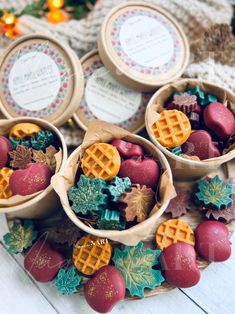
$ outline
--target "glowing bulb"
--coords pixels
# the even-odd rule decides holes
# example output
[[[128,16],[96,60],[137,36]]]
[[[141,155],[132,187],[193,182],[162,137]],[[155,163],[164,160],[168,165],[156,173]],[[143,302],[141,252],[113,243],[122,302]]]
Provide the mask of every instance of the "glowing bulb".
[[[64,5],[64,0],[48,0],[48,8],[52,10],[57,9],[59,9],[63,7]]]

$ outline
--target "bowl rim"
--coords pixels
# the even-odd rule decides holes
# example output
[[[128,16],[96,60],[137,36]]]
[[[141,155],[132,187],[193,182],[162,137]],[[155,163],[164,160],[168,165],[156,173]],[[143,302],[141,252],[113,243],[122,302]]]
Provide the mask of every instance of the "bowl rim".
[[[60,171],[64,168],[64,167],[66,163],[68,155],[67,146],[65,142],[65,140],[61,132],[51,123],[49,121],[33,117],[16,117],[18,118],[6,119],[4,120],[6,121],[19,123],[28,122],[32,122],[36,124],[38,123],[42,125],[47,125],[48,129],[53,131],[57,136],[61,143],[62,153],[62,161],[59,172]],[[15,206],[7,207],[0,207],[0,212],[3,213],[8,214],[12,212],[19,212],[27,208],[36,203],[41,201],[44,197],[53,191],[53,188],[51,184],[47,187],[47,188],[37,195],[31,199],[25,202]]]
[[[152,221],[152,223],[162,215],[169,204],[170,200],[167,200],[159,209],[158,211],[144,221],[139,223],[134,226],[124,230],[106,230],[94,229],[89,227],[82,222],[75,214],[70,205],[69,207],[63,205],[64,210],[72,222],[78,227],[84,231],[90,234],[100,237],[105,237],[109,238],[118,234],[121,236],[131,235],[134,231],[136,234],[139,230],[140,233],[142,229],[149,226]],[[144,138],[140,136],[135,134],[130,135],[141,140],[147,145],[152,146],[153,150],[157,150],[157,153],[161,160],[161,164],[164,170],[168,170],[169,178],[170,181],[173,185],[173,177],[171,169],[169,163],[163,153],[155,146],[151,142]],[[71,162],[75,157],[82,149],[82,145],[78,146],[69,157],[65,165],[65,170],[69,166]],[[155,218],[158,216],[159,212],[161,213],[159,217]]]
[[[151,107],[154,103],[155,102],[155,98],[164,90],[174,85],[175,82],[166,85],[157,90],[150,99],[146,108],[145,119],[145,123],[147,132],[150,139],[153,144],[160,149],[162,153],[175,160],[181,163],[184,163],[191,166],[206,167],[210,166],[213,162],[213,166],[220,165],[224,163],[229,161],[235,157],[235,149],[234,149],[226,154],[215,158],[212,158],[204,160],[196,161],[198,160],[192,160],[181,157],[174,154],[168,150],[157,141],[153,134],[150,126],[148,122],[148,119],[149,111]],[[235,94],[234,94],[228,89],[218,84],[212,83],[208,81],[204,80],[196,79],[188,79],[187,78],[176,81],[177,83],[179,82],[183,84],[187,82],[195,83],[195,85],[198,83],[206,84],[207,85],[216,86],[223,90],[228,94],[235,98]]]

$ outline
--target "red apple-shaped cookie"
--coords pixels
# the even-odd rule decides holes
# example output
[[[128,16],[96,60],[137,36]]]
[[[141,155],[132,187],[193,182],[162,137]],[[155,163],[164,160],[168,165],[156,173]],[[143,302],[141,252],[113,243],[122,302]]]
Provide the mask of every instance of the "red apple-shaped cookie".
[[[106,313],[110,312],[115,305],[120,301],[124,299],[125,295],[125,290],[126,288],[124,280],[121,274],[116,267],[107,265],[103,267],[97,271],[92,279],[88,280],[84,287],[84,293],[87,303],[96,311],[100,313]]]
[[[200,278],[200,272],[197,265],[196,258],[196,253],[193,246],[185,243],[176,243],[171,245],[164,249],[160,256],[160,261],[162,269],[164,272],[164,276],[167,283],[176,287],[181,288],[186,288],[191,287],[195,285],[199,282]]]
[[[227,260],[231,254],[231,244],[229,240],[229,232],[227,227],[223,223],[216,221],[206,221],[199,224],[195,230],[196,250],[202,257],[209,261],[220,262]]]
[[[205,108],[203,116],[206,126],[215,133],[219,138],[223,140],[230,137],[231,135],[235,130],[235,119],[233,113],[226,107],[221,103],[217,102],[215,102],[210,104]]]
[[[24,260],[24,267],[34,278],[36,280],[40,282],[48,282],[54,279],[60,269],[63,265],[65,261],[63,255],[59,252],[53,249],[49,243],[44,240],[39,240],[34,244],[26,254]]]
[[[119,174],[120,177],[129,177],[132,183],[132,184],[136,184],[145,185],[150,188],[154,190],[157,188],[160,176],[160,168],[158,164],[155,160],[148,158],[143,159],[139,158],[137,160],[129,159],[125,160],[121,165],[120,171]]]
[[[210,135],[207,131],[202,130],[198,130],[198,131],[193,132],[187,140],[182,146],[183,155],[184,154],[191,156],[196,156],[200,158],[200,160],[203,160],[220,156],[220,152],[216,145],[216,143],[212,141],[212,139]]]
[[[50,185],[50,181],[52,174],[48,166],[44,164],[38,163],[37,165],[36,163],[28,166],[27,168],[23,169],[17,170],[11,175],[10,180],[10,188],[14,195],[23,195],[23,196],[32,194],[41,191],[45,189]]]
[[[11,145],[9,141],[6,137],[2,136],[0,138],[0,168],[1,168],[5,167],[8,161],[8,154],[11,150]]]
[[[126,158],[139,157],[143,157],[144,153],[143,148],[139,145],[124,141],[125,140],[116,139],[114,140],[113,140],[111,144],[116,147],[119,152],[121,156],[121,157]]]

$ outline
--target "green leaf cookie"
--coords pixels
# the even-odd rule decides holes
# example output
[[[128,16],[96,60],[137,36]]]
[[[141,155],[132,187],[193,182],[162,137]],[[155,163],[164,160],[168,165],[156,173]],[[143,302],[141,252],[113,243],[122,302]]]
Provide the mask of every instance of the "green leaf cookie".
[[[210,206],[215,209],[219,210],[227,208],[232,205],[233,201],[232,199],[233,189],[233,185],[229,183],[223,183],[218,176],[216,176],[209,180],[207,179],[203,179],[199,181],[198,187],[199,191],[196,195],[199,201],[201,201],[207,208]]]
[[[117,202],[122,194],[131,187],[131,182],[129,178],[127,177],[124,178],[114,177],[111,181],[107,187],[107,189],[109,192],[112,198],[112,201]]]
[[[120,211],[113,211],[106,209],[104,212],[103,210],[97,222],[97,226],[99,229],[106,230],[124,230],[126,226],[126,225],[125,221],[121,221]]]
[[[217,102],[218,100],[218,98],[214,95],[210,94],[206,94],[200,87],[198,84],[195,88],[192,89],[187,92],[190,93],[188,94],[197,96],[197,100],[199,104],[199,105],[203,106],[207,106],[209,104],[213,102]]]
[[[181,146],[179,146],[169,149],[169,151],[177,156],[181,156],[182,154],[182,150]]]
[[[72,203],[72,208],[76,213],[80,213],[84,215],[92,213],[94,214],[104,209],[107,205],[108,197],[105,193],[106,183],[103,179],[91,179],[81,174],[78,184],[77,182],[77,187],[71,187],[68,191],[68,195],[69,199]]]
[[[30,140],[21,139],[13,138],[15,137],[10,137],[9,140],[10,141],[12,150],[16,150],[16,148],[20,145],[22,145],[26,147],[26,148],[30,148],[31,147],[31,143]]]
[[[31,220],[25,220],[23,226],[21,223],[14,221],[13,226],[10,232],[4,235],[3,240],[7,247],[8,245],[8,251],[15,254],[23,252],[23,250],[28,248],[32,246],[33,241],[37,238],[37,231],[34,230],[34,228],[33,224]]]
[[[77,273],[75,269],[75,267],[71,266],[68,270],[64,269],[60,269],[59,273],[57,275],[56,280],[55,278],[54,284],[58,291],[63,295],[69,295],[73,294],[77,292],[79,287],[81,283],[81,278]]]
[[[47,147],[51,146],[49,145],[55,146],[55,142],[56,142],[54,135],[51,131],[39,131],[36,135],[36,136],[31,138],[31,144],[33,149],[37,150],[41,150],[45,152]]]
[[[142,298],[144,297],[144,289],[147,288],[153,289],[161,284],[164,280],[160,270],[154,270],[152,267],[158,264],[158,258],[161,252],[158,250],[152,250],[150,249],[142,250],[143,244],[141,241],[137,246],[129,247],[131,246],[126,246],[124,250],[122,251],[118,248],[115,249],[114,255],[112,259],[115,265],[121,273],[124,278],[127,288],[132,296],[136,295]]]

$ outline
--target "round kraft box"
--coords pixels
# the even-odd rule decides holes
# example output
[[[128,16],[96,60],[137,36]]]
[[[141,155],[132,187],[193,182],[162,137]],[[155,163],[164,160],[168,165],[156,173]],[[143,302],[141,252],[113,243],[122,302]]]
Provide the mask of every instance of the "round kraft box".
[[[177,22],[166,11],[151,4],[143,2],[127,2],[116,7],[105,17],[98,39],[98,45],[99,53],[103,62],[115,78],[124,84],[140,91],[153,91],[166,84],[175,81],[182,75],[189,61],[189,45],[186,37],[183,31]]]
[[[124,85],[116,80],[104,65],[97,50],[94,50],[84,56],[81,60],[84,76],[84,94],[82,98],[78,109],[75,113],[73,117],[76,122],[82,129],[87,130],[89,124],[92,120],[97,119],[112,123],[133,133],[137,133],[145,127],[145,112],[147,104],[153,94],[147,93],[142,93]]]
[[[78,58],[71,48],[51,37],[47,35],[39,34],[34,34],[21,37],[11,44],[1,57],[0,62],[0,109],[6,118],[25,117],[35,117],[44,119],[52,123],[57,126],[64,124],[73,114],[76,110],[82,97],[84,88],[84,81],[82,69],[80,62]]]

